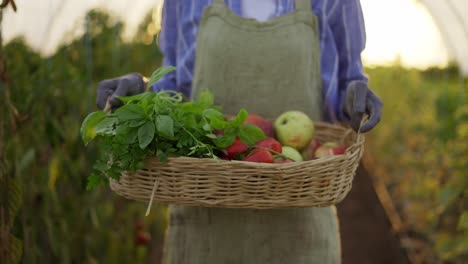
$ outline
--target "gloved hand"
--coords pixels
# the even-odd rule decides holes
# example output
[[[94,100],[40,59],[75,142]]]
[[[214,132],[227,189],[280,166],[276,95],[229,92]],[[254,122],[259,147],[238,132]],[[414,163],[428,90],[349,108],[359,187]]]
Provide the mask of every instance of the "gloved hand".
[[[367,83],[362,81],[354,81],[349,84],[346,92],[344,106],[344,112],[349,118],[351,127],[356,131],[358,131],[361,121],[365,113],[369,116],[368,120],[363,124],[360,131],[363,132],[367,132],[376,126],[379,122],[381,117],[381,113],[383,104],[381,99],[369,89]]]
[[[116,96],[130,96],[138,94],[144,92],[146,84],[142,75],[137,73],[131,73],[117,78],[105,80],[99,83],[98,87],[97,96],[97,104],[98,108],[103,109],[106,107],[107,100],[109,99],[110,106],[114,109],[119,107],[123,104]]]

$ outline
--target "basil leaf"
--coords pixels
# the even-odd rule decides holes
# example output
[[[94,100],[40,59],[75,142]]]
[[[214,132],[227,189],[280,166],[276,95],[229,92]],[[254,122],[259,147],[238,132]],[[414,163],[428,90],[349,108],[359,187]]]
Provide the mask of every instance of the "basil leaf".
[[[150,78],[149,78],[146,90],[149,91],[149,89],[165,75],[170,72],[175,70],[176,68],[172,66],[167,66],[169,67],[163,67],[159,68],[153,72]]]
[[[150,144],[154,137],[155,133],[155,127],[153,123],[152,122],[148,122],[146,123],[138,129],[138,139],[139,145],[141,149],[144,149]]]
[[[240,127],[238,137],[239,135],[240,140],[249,145],[253,145],[259,141],[264,139],[267,137],[266,136],[262,130],[256,126],[250,124],[246,124]]]
[[[116,135],[114,139],[115,142],[129,146],[133,144],[137,146],[139,145],[138,142],[138,134],[139,128],[133,128],[126,126],[119,126],[116,130]],[[125,151],[126,147],[124,147],[123,152],[125,153],[128,151]]]
[[[117,124],[118,120],[116,117],[106,117],[98,123],[95,129],[96,136],[97,135],[113,135],[115,134],[115,130],[114,126]]]
[[[139,129],[135,128],[130,130],[129,130],[125,136],[123,136],[121,142],[128,145],[132,144],[136,142],[138,138],[138,133]]]
[[[144,119],[139,119],[137,120],[131,120],[128,124],[128,126],[132,128],[141,126],[143,124],[148,121]]]
[[[224,120],[224,114],[214,109],[210,108],[208,109],[203,110],[203,114],[206,118],[211,119],[220,119]]]
[[[224,135],[218,138],[215,142],[216,146],[223,149],[228,147],[229,146],[233,144],[236,138],[236,134],[234,133],[225,133]]]
[[[97,111],[97,112],[90,113],[84,120],[81,126],[80,131],[81,136],[84,143],[86,145],[92,140],[95,138],[96,134],[96,128],[99,123],[103,120],[106,115],[105,112],[101,111]]]
[[[169,137],[173,137],[174,135],[174,122],[172,118],[170,116],[166,115],[161,115],[156,118],[156,123],[157,131],[164,136]]]
[[[155,93],[153,92],[144,92],[146,93],[141,93],[136,95],[130,96],[118,96],[117,98],[125,104],[128,104],[133,102],[137,102],[143,100],[151,100],[155,95]]]
[[[210,108],[211,109],[206,109],[203,111],[203,115],[210,120],[210,124],[213,129],[220,129],[218,130],[225,129],[229,124],[230,123],[226,121],[224,115],[220,112],[214,109]]]
[[[205,134],[206,137],[213,139],[217,139],[217,136],[214,134]]]
[[[125,121],[139,119],[143,119],[145,118],[145,114],[144,109],[139,105],[133,104],[129,104],[123,106],[116,110],[115,115],[115,116],[119,118],[119,120]]]
[[[242,108],[239,112],[235,118],[231,123],[233,127],[238,127],[242,125],[247,118],[248,116],[248,112],[246,110]]]
[[[203,130],[207,131],[211,131],[212,130],[210,124],[207,123],[203,125]]]
[[[212,93],[205,89],[206,90],[201,91],[199,95],[197,100],[199,104],[203,107],[208,107],[214,104],[214,97]]]
[[[218,130],[222,130],[226,128],[229,124],[229,122],[219,119],[211,119],[210,124],[213,129]]]
[[[131,131],[136,129],[137,128],[132,128],[126,125],[126,123],[124,123],[117,126],[116,131],[116,137],[127,137],[128,135]]]

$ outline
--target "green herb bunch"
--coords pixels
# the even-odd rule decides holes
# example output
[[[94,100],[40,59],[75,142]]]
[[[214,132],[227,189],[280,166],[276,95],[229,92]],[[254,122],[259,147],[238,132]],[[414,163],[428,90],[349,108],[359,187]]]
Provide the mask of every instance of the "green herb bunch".
[[[86,145],[93,140],[97,140],[101,151],[101,158],[95,162],[94,167],[96,173],[91,174],[88,179],[87,189],[91,189],[99,185],[106,184],[109,178],[118,180],[123,171],[133,172],[139,169],[143,168],[145,159],[151,156],[159,158],[163,163],[167,161],[168,157],[180,157],[180,156],[218,159],[229,145],[233,143],[238,136],[245,144],[252,145],[266,137],[260,128],[249,124],[243,124],[249,114],[243,109],[231,120],[227,120],[219,107],[214,105],[214,96],[206,89],[200,95],[196,101],[186,101],[181,93],[169,91],[163,91],[158,93],[148,92],[129,97],[118,97],[125,104],[112,113],[101,111],[94,112],[88,115],[82,123],[81,134],[83,140]],[[154,73],[148,85],[149,87],[171,69],[161,68]],[[221,133],[213,133],[216,131],[224,131]]]

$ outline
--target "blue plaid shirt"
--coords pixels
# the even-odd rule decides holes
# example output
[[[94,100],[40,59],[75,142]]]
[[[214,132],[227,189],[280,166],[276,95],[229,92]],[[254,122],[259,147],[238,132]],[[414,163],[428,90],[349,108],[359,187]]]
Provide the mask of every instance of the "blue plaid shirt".
[[[323,83],[323,95],[325,110],[324,119],[333,122],[347,120],[342,111],[345,92],[350,82],[354,80],[368,81],[364,73],[361,58],[361,53],[365,46],[365,27],[361,8],[359,0],[313,0],[313,6],[312,11],[318,16],[320,33],[321,61],[321,71]],[[159,46],[164,56],[163,65],[167,66],[171,65],[177,67],[176,71],[170,73],[153,86],[153,90],[157,91],[164,90],[173,90],[181,92],[190,97],[193,75],[197,33],[199,24],[204,8],[212,3],[212,0],[165,0],[162,13],[162,27],[159,39]],[[276,0],[276,10],[274,16],[280,16],[293,11],[295,7],[295,0]],[[239,16],[243,16],[241,2],[240,0],[225,0],[226,4]]]

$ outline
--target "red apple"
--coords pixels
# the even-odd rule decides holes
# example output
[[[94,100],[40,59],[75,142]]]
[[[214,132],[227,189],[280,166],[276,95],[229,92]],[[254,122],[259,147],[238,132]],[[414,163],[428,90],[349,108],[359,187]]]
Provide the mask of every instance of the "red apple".
[[[319,147],[317,149],[315,152],[315,157],[319,158],[322,157],[333,155],[339,155],[344,154],[346,150],[346,146],[342,144],[339,144],[335,142],[328,142]]]
[[[310,160],[315,158],[315,153],[317,149],[321,146],[321,142],[320,141],[316,139],[311,139],[313,140],[309,143],[308,147],[305,148],[302,153],[304,160]]]
[[[266,119],[258,115],[254,114],[249,114],[247,118],[244,123],[245,124],[251,124],[256,126],[260,128],[264,132],[267,137],[272,137],[274,136],[274,132],[273,121],[269,120]]]

